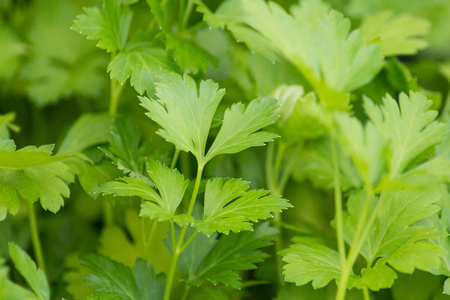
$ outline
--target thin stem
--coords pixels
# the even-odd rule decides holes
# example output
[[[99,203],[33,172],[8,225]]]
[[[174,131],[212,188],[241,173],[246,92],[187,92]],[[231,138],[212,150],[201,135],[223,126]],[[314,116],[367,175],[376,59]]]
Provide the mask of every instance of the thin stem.
[[[150,220],[151,223],[151,228],[149,233],[146,238],[145,236],[146,230],[145,221],[150,219],[142,217],[141,220],[141,226],[142,234],[144,245],[144,251],[143,256],[147,261],[148,259],[148,249],[150,245],[150,242],[156,230],[158,220]]]
[[[186,284],[185,287],[183,295],[181,299],[182,300],[186,300],[190,290],[191,286],[192,285]]]
[[[104,199],[103,200],[103,206],[104,218],[104,222],[105,226],[113,225],[114,221],[114,214],[112,205],[108,200]]]
[[[282,175],[281,179],[279,183],[279,190],[281,194],[283,193],[287,184],[297,158],[297,153],[300,146],[298,145],[297,145],[292,152],[285,166],[285,169]]]
[[[29,218],[31,237],[34,252],[35,258],[40,269],[42,269],[45,274],[46,272],[46,268],[40,239],[39,235],[39,231],[37,221],[35,209],[33,203],[31,203],[27,202],[29,211],[28,214],[29,214]]]
[[[184,239],[187,231],[188,225],[184,225],[182,228],[176,244],[173,250],[173,254],[171,263],[169,271],[167,278],[165,290],[164,295],[164,300],[169,300],[171,295],[173,282],[174,280],[177,264],[178,259],[180,255],[193,239],[192,235],[184,245],[183,244]],[[187,213],[188,216],[191,216],[198,193],[199,188],[201,180],[203,169],[204,166],[199,164],[198,167],[196,179],[193,192],[190,200],[189,207]],[[172,236],[172,240],[175,241],[174,233]],[[197,230],[193,235],[197,234]],[[174,230],[171,231],[174,232]]]
[[[362,289],[364,300],[370,300],[370,296],[369,291],[367,287],[368,286],[364,286]]]
[[[273,172],[273,163],[274,147],[274,143],[270,143],[267,148],[266,155],[265,169],[266,183],[268,186],[269,190],[273,190],[272,182]]]
[[[187,8],[186,9],[182,20],[181,27],[182,30],[185,29],[191,13],[193,7],[193,3],[192,0],[188,0]]]
[[[170,167],[171,169],[175,168],[176,163],[178,159],[180,152],[180,150],[179,149],[175,149],[175,151],[171,161]]]
[[[185,252],[184,251],[189,245],[195,237],[197,235],[198,231],[199,230],[195,230],[194,232],[185,243],[186,244],[182,245],[181,250],[181,252]]]
[[[242,290],[248,288],[255,286],[270,284],[271,283],[267,280],[250,280],[252,281],[247,281],[242,284],[241,288]]]
[[[171,232],[172,246],[172,251],[175,251],[176,244],[176,240],[175,229],[174,222],[172,221],[170,221]]]
[[[113,117],[117,114],[117,111],[120,97],[123,87],[124,86],[117,81],[118,80],[112,79],[111,82],[110,100],[109,111],[109,115]]]
[[[336,142],[333,136],[331,141],[332,155],[333,164],[334,172],[334,190],[335,210],[335,214],[337,234],[338,249],[339,253],[340,263],[341,267],[346,264],[346,254],[344,237],[343,222],[342,194],[341,188],[339,167],[337,155],[337,151]]]
[[[362,211],[360,215],[353,239],[346,262],[342,270],[341,275],[339,282],[336,300],[344,300],[347,288],[348,280],[352,269],[360,250],[375,219],[377,211],[378,210],[380,201],[378,202],[369,219],[369,222],[365,222],[370,209],[370,205],[373,197],[373,193],[372,186],[366,184],[365,188],[366,194]]]
[[[286,147],[284,143],[279,143],[278,145],[278,149],[275,160],[272,177],[272,182],[274,189],[273,193],[276,194],[281,194],[281,192],[279,189],[279,176],[281,165]]]
[[[187,0],[179,0],[179,10],[178,25],[178,29],[180,32],[182,28],[183,18],[184,18],[183,15],[185,12],[185,1]]]

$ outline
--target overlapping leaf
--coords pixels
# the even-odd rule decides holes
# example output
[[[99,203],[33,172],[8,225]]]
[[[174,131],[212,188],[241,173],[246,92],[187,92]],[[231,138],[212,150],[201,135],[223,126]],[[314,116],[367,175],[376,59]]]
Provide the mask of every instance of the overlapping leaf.
[[[194,225],[199,231],[209,235],[215,231],[227,234],[231,231],[236,232],[252,229],[252,222],[256,222],[260,219],[264,219],[272,217],[272,212],[278,212],[291,206],[286,200],[277,195],[270,195],[268,191],[264,190],[254,190],[246,191],[249,183],[238,179],[228,179],[228,180],[216,178],[208,181],[205,191],[205,199],[203,219],[195,222]]]

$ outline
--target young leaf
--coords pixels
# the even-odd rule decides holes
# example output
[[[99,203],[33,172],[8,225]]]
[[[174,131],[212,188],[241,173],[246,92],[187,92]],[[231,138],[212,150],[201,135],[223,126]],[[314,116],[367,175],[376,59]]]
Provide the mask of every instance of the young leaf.
[[[188,277],[186,281],[190,284],[198,286],[202,285],[205,281],[209,281],[216,285],[221,282],[226,285],[239,289],[241,288],[240,277],[235,271],[255,269],[255,263],[262,262],[268,255],[262,252],[259,248],[269,246],[276,237],[278,232],[275,228],[271,228],[267,223],[263,223],[253,232],[243,232],[227,235],[223,235],[204,259],[194,274]]]
[[[44,272],[36,267],[36,265],[28,255],[28,254],[21,249],[14,243],[9,243],[9,252],[12,259],[14,263],[16,268],[40,300],[50,300],[50,290]]]
[[[116,181],[107,183],[94,191],[94,194],[114,195],[123,196],[137,196],[149,201],[142,203],[140,215],[161,220],[176,220],[183,223],[187,220],[182,215],[176,216],[175,212],[179,205],[184,195],[188,182],[177,170],[172,170],[166,166],[156,161],[147,160],[147,172],[159,190],[159,194],[145,182],[140,178],[135,178],[123,177]]]
[[[72,29],[86,36],[90,39],[99,40],[98,47],[105,49],[109,52],[115,52],[119,50],[122,50],[126,42],[132,17],[132,12],[127,6],[122,3],[122,0],[103,0],[103,14],[97,7],[85,8],[85,14],[79,15],[75,20]]]
[[[314,288],[315,289],[324,287],[331,281],[339,278],[341,274],[341,267],[338,252],[325,246],[318,244],[307,245],[295,244],[279,253],[287,264],[283,268],[283,273],[287,282],[293,282],[297,285],[303,285],[311,281]]]
[[[427,20],[417,17],[404,14],[395,16],[390,12],[383,11],[365,18],[361,28],[365,40],[367,44],[378,43],[382,54],[387,56],[402,55],[411,55],[416,54],[420,50],[426,47],[428,44],[424,37],[429,31],[431,25]],[[410,24],[414,24],[414,26],[410,26]]]
[[[272,217],[272,212],[278,212],[291,206],[286,200],[277,195],[269,195],[267,190],[251,190],[246,192],[250,183],[237,179],[221,179],[215,178],[208,181],[205,190],[205,199],[203,219],[195,222],[194,225],[201,232],[207,235],[211,234],[215,231],[227,234],[231,231],[236,232],[252,229],[252,222],[256,222],[260,219],[264,219]]]

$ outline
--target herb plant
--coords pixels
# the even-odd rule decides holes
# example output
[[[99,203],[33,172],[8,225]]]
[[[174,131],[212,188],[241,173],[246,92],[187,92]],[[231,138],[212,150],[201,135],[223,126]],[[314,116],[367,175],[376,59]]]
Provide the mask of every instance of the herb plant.
[[[450,78],[449,49],[450,4],[446,1],[237,0],[215,1],[188,0],[16,1],[0,1],[0,299],[127,299],[339,299],[448,299],[450,294],[449,185],[450,179]]]

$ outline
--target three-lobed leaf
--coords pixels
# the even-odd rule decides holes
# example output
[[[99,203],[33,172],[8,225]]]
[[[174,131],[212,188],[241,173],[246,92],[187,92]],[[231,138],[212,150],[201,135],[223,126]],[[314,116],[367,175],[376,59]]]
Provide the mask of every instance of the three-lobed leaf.
[[[223,179],[215,178],[208,181],[206,185],[205,194],[204,214],[202,220],[198,220],[193,224],[200,232],[209,235],[215,231],[227,234],[231,231],[236,232],[252,229],[252,222],[257,222],[258,220],[272,217],[272,212],[278,212],[291,206],[286,200],[277,195],[271,195],[267,190],[253,190],[247,191],[249,182],[237,179]]]

